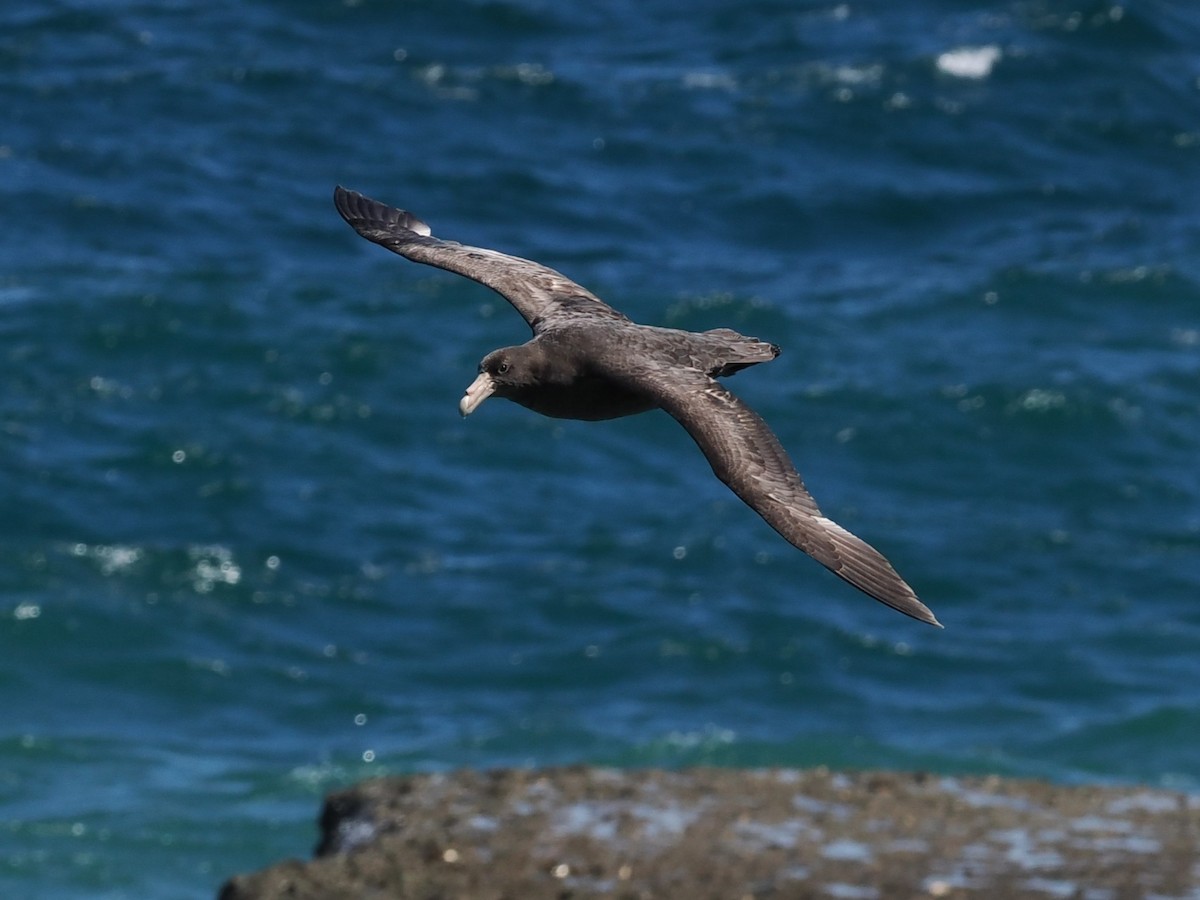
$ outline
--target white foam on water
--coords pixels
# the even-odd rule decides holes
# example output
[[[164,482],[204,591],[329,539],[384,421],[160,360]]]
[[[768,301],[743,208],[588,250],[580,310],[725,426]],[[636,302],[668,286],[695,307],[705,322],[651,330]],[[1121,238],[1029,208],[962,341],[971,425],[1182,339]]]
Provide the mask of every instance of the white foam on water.
[[[937,57],[936,64],[938,70],[943,73],[955,77],[973,79],[983,79],[990,75],[995,65],[1002,57],[1002,51],[996,45],[986,45],[981,47],[963,47],[944,52]]]

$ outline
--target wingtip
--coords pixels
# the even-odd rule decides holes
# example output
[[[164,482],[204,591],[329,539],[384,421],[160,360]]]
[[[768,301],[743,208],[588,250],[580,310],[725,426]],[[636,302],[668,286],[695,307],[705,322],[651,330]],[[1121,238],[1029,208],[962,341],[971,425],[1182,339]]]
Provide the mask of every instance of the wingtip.
[[[921,622],[943,630],[944,627],[929,608],[914,596],[911,596],[905,604],[893,604],[886,600],[884,602],[901,612]]]
[[[911,600],[902,604],[883,599],[882,602],[906,616],[920,622],[941,629],[945,629],[942,624],[927,607],[919,601]]]
[[[358,192],[336,185],[333,194],[334,205],[343,219],[365,237],[376,242],[382,242],[372,232],[378,231],[381,235],[394,236],[398,230],[429,238],[432,233],[428,225],[409,211],[390,206],[370,198]]]
[[[353,214],[352,203],[353,199],[363,196],[354,191],[348,190],[339,184],[334,186],[333,197],[334,206],[345,221],[352,224],[352,218]]]

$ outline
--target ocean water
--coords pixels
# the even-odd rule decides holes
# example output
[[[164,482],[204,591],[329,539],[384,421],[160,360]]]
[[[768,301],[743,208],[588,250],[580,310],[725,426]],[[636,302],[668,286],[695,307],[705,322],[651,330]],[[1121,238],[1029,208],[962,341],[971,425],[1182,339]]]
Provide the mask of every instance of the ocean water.
[[[169,2],[53,0],[0,11],[0,505],[0,896],[201,899],[231,874],[311,851],[322,793],[370,775],[466,767],[562,764],[876,767],[1200,788],[1200,13],[1183,3],[1004,0],[990,3],[672,2],[551,3],[534,0]],[[938,632],[873,603],[788,546],[717,481],[686,434],[661,413],[606,423],[553,422],[497,400],[462,422],[455,405],[486,351],[527,338],[524,322],[486,288],[393,256],[353,235],[329,202],[336,182],[417,212],[442,236],[538,259],[567,273],[640,322],[701,330],[725,325],[782,345],[783,356],[729,383],[775,427],[825,511],[885,552],[947,627]]]

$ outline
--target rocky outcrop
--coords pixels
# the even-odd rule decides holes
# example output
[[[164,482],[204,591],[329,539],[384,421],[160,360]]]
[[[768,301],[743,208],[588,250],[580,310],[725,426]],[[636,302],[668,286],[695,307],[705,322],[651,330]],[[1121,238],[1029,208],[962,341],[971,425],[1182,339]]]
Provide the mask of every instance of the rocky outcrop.
[[[1152,896],[1194,897],[1200,889],[1200,797],[1135,787],[1067,787],[1027,781],[884,773],[841,774],[828,771],[695,769],[676,772],[567,768],[421,775],[369,781],[328,797],[320,820],[321,834],[315,860],[293,861],[232,879],[221,889],[220,900],[321,900],[363,898],[487,900],[539,898],[750,898],[1075,897],[1114,900]]]

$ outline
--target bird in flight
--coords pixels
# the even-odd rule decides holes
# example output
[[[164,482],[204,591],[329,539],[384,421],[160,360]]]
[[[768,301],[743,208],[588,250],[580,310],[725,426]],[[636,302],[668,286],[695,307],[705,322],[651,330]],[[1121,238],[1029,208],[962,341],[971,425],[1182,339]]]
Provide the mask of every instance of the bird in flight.
[[[637,324],[564,275],[533,261],[436,238],[427,224],[413,215],[338,186],[333,194],[337,211],[359,235],[413,261],[457,273],[493,289],[510,303],[534,331],[531,341],[487,353],[458,407],[467,417],[490,396],[505,398],[549,417],[602,421],[661,408],[680,423],[700,448],[716,476],[784,538],[862,592],[904,614],[940,628],[940,623],[881,553],[822,514],[775,434],[758,414],[715,379],[778,357],[779,347],[723,327],[700,333]]]

